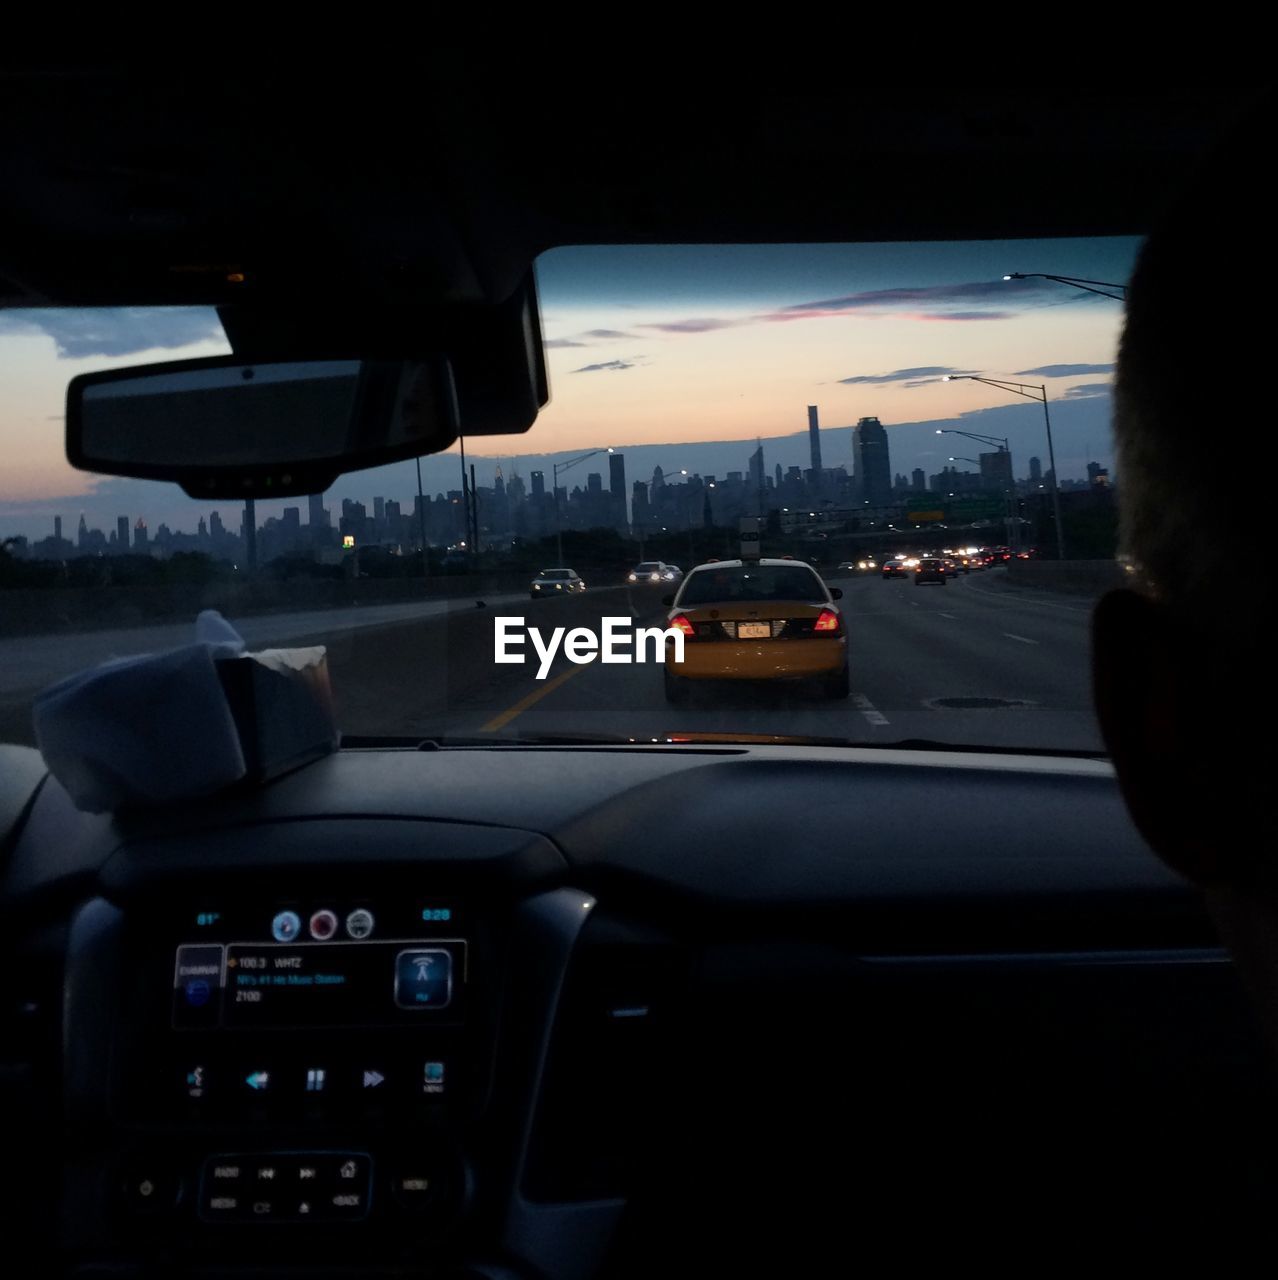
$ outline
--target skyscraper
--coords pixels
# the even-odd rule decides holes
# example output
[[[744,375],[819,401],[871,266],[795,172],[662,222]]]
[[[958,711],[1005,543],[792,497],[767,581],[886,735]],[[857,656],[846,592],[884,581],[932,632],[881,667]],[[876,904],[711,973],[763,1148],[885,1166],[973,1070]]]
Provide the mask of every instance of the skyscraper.
[[[1037,483],[1042,480],[1042,467],[1041,458],[1032,455],[1029,460],[1029,477],[1032,482]]]
[[[1014,487],[1011,456],[1009,451],[1001,449],[993,452],[980,452],[979,459],[982,483],[987,490],[1002,493],[1010,492]]]
[[[628,523],[625,464],[623,453],[614,453],[609,456],[609,483],[613,512],[613,524],[624,532]]]
[[[914,468],[911,477],[912,486],[915,491],[925,491],[927,487],[926,476],[923,468]]]
[[[545,497],[544,473],[539,470],[534,470],[530,472],[531,488],[531,495],[534,502],[539,502]]]
[[[819,434],[818,407],[811,404],[807,409],[808,419],[811,466],[815,479],[819,482],[822,476],[822,460]]]
[[[860,501],[871,506],[889,505],[891,492],[891,469],[886,431],[877,417],[864,417],[859,420],[853,432],[853,454],[855,487]]]
[[[632,492],[632,520],[635,533],[641,535],[647,527],[649,516],[649,503],[648,488],[644,481],[633,481]]]
[[[54,516],[54,536],[58,541],[62,540],[62,516]]]
[[[764,453],[760,439],[755,450],[750,456],[748,468],[750,493],[747,499],[748,505],[752,507],[757,505],[758,514],[763,515],[765,486],[764,481]]]
[[[130,545],[129,528],[128,516],[121,516],[117,518],[117,527],[116,536],[117,550],[121,552],[128,550]]]
[[[331,523],[330,513],[323,505],[323,494],[313,494],[308,496],[308,520],[311,527],[316,529],[330,527]]]

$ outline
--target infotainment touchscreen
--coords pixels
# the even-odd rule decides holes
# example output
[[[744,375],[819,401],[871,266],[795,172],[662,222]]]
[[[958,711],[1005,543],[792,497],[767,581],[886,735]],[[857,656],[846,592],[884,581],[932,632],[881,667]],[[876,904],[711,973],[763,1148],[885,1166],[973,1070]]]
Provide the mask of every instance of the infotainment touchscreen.
[[[172,1022],[178,1028],[248,1027],[321,1027],[448,1023],[461,1020],[467,980],[468,947],[457,905],[432,901],[411,904],[329,903],[282,903],[254,911],[201,910],[192,915],[194,926],[174,950]]]

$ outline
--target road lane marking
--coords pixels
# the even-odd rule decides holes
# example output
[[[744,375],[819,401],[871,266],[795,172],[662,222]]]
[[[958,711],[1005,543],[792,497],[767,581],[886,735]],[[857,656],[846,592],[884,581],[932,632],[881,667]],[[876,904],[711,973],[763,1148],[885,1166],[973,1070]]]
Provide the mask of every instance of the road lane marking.
[[[957,616],[946,612],[940,611],[938,615],[952,620],[957,620]]]
[[[859,694],[853,696],[852,702],[871,725],[882,726],[889,724],[887,717],[877,710],[865,695]]]
[[[1032,639],[1012,633],[1002,633],[1008,638],[1024,643],[1034,645],[1040,644],[1037,640]]]
[[[535,689],[508,709],[492,719],[482,726],[480,732],[495,732],[501,729],[588,666],[594,664],[582,664],[572,666],[540,687]]]

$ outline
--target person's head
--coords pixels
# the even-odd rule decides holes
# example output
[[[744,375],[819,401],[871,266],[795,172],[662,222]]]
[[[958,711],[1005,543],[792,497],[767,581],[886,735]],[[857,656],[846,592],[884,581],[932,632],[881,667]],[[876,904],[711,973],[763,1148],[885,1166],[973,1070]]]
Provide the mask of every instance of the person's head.
[[[1278,592],[1278,489],[1272,493],[1278,424],[1269,403],[1271,319],[1267,313],[1272,212],[1267,197],[1274,112],[1271,101],[1214,156],[1144,246],[1129,288],[1115,387],[1115,422],[1121,538],[1132,585],[1101,600],[1093,619],[1094,692],[1101,727],[1131,814],[1148,842],[1166,862],[1205,888],[1214,902],[1278,900],[1278,810],[1274,805],[1278,695],[1270,652]]]

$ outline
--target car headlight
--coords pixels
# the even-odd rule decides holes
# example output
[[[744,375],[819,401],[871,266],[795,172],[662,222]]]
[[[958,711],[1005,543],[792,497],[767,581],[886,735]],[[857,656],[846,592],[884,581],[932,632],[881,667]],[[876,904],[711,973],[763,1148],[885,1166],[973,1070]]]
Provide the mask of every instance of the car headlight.
[[[537,591],[541,590],[541,584],[537,583],[532,583],[532,589]]]
[[[633,582],[637,581],[637,575],[633,572],[628,575],[628,581]]]
[[[667,580],[674,580],[674,574],[670,571],[666,571],[662,576]]]

